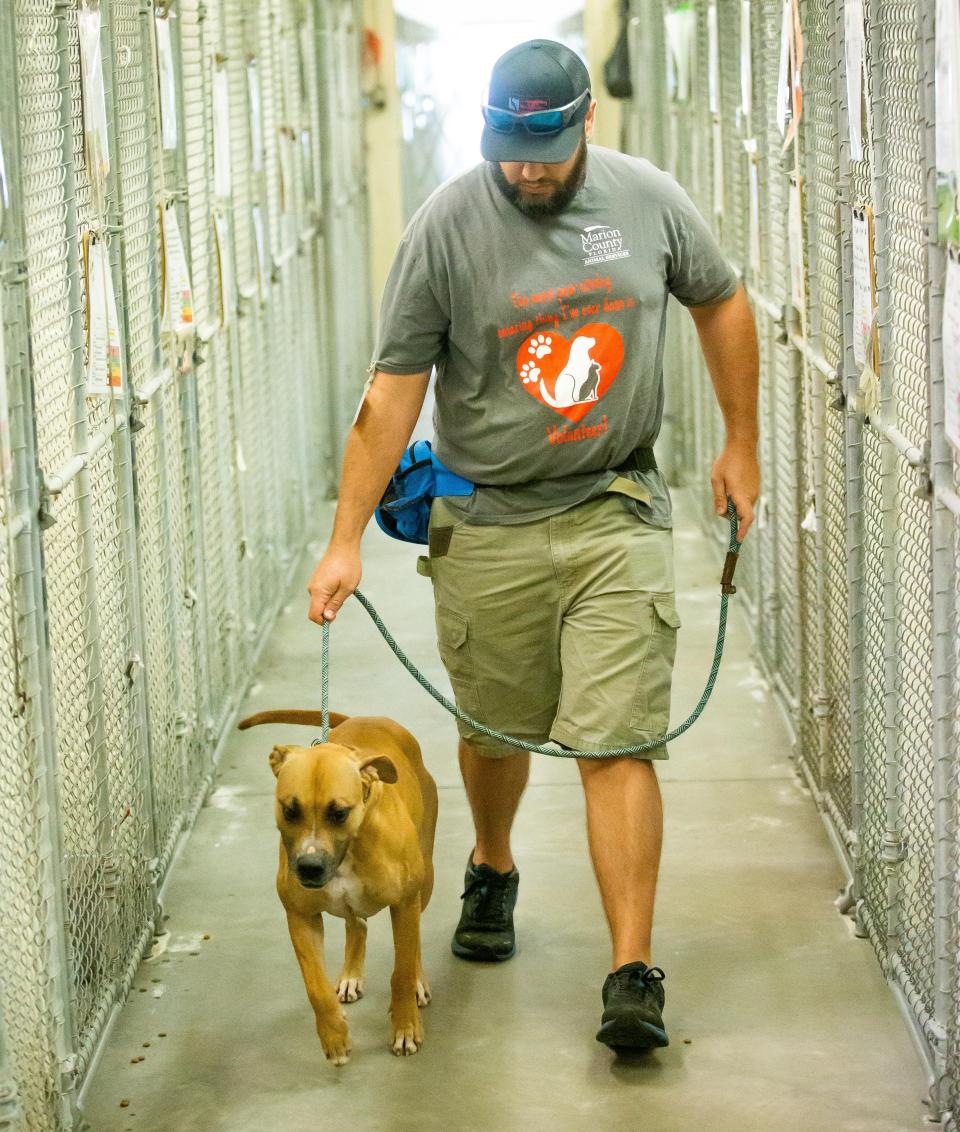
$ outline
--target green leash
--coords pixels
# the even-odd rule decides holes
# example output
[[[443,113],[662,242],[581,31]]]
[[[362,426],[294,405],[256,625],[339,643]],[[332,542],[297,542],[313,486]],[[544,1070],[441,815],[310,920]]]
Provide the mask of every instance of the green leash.
[[[729,596],[737,591],[732,582],[741,544],[736,538],[738,521],[735,506],[728,496],[728,517],[730,524],[730,541],[721,581],[721,604],[717,640],[713,662],[704,692],[692,713],[686,721],[661,739],[630,746],[591,751],[577,751],[536,744],[510,736],[489,727],[472,718],[433,686],[401,649],[368,599],[357,589],[353,594],[367,612],[388,645],[403,665],[426,691],[450,713],[478,731],[500,742],[532,752],[556,757],[601,759],[639,754],[665,745],[688,730],[703,711],[712,693],[718,673],[724,647]],[[329,644],[330,622],[324,620],[322,656],[322,709],[323,721],[320,742],[327,743],[329,732]]]

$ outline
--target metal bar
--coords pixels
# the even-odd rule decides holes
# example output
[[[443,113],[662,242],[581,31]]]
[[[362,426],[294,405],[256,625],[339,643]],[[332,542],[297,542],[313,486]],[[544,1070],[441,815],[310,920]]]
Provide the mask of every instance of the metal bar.
[[[934,495],[936,500],[949,510],[956,518],[960,519],[960,495],[956,494],[953,490],[943,483],[935,488]]]
[[[835,382],[837,378],[837,372],[836,367],[832,366],[822,354],[813,347],[807,338],[799,334],[794,330],[789,330],[788,335],[788,340],[803,356],[811,366],[820,372],[828,381]]]
[[[954,719],[960,712],[956,647],[958,622],[955,548],[960,544],[960,500],[951,489],[954,479],[954,455],[945,436],[945,389],[941,332],[946,263],[943,247],[932,237],[926,247],[928,327],[927,338],[930,428],[930,474],[934,486],[932,514],[932,666],[934,849],[933,1021],[940,1036],[934,1047],[935,1084],[930,1093],[935,1115],[946,1125],[953,1123],[960,1084],[953,1076],[958,1063],[960,1033],[956,1018],[958,917],[956,792],[958,781],[958,759],[953,730]],[[933,3],[921,4],[921,29],[923,80],[918,91],[926,170],[926,226],[931,235],[937,231],[938,215],[936,164],[936,34]]]
[[[901,775],[897,738],[897,704],[898,670],[896,562],[896,447],[885,447],[882,452],[883,534],[883,601],[884,677],[883,688],[885,808],[883,840],[881,855],[886,875],[886,922],[883,928],[888,958],[892,959],[900,947],[901,871],[903,848],[903,827],[900,809]],[[871,169],[873,184],[878,336],[881,362],[881,412],[886,411],[893,400],[891,364],[891,293],[892,289],[888,211],[889,177],[886,111],[883,98],[882,37],[884,24],[878,17],[880,0],[871,0],[864,7],[867,15],[871,105],[873,128],[873,161]]]
[[[872,417],[866,417],[865,422],[866,426],[883,438],[891,443],[898,453],[913,467],[922,469],[927,467],[928,460],[924,448],[913,443],[896,427],[879,421]]]
[[[7,1054],[8,1047],[3,1014],[3,1003],[0,999],[0,1132],[16,1132],[24,1115],[20,1102],[11,1064]]]
[[[864,604],[865,577],[864,540],[863,450],[860,420],[849,410],[844,419],[845,482],[846,572],[848,600],[848,626],[847,633],[849,656],[851,831],[857,847],[852,856],[853,872],[853,896],[860,931],[865,930],[861,917],[864,886],[864,862],[859,850],[864,822],[865,694],[865,627]],[[853,301],[851,191],[852,178],[849,155],[849,123],[845,81],[840,69],[839,49],[836,56],[835,85],[838,138],[838,214],[840,222],[843,386],[848,406],[852,405],[858,378],[853,349]],[[845,42],[844,5],[837,3],[835,7],[834,39],[838,46]]]
[[[139,405],[145,405],[170,382],[177,376],[177,371],[171,366],[167,366],[157,372],[155,376],[133,393],[133,401]]]
[[[44,488],[49,495],[60,495],[78,477],[81,472],[89,467],[95,458],[111,439],[118,427],[123,427],[123,421],[113,417],[107,425],[90,440],[86,440],[86,413],[82,412],[83,426],[75,441],[75,447],[86,444],[85,448],[80,448],[74,456],[65,463],[57,473],[48,477],[44,475]]]
[[[784,309],[765,296],[753,286],[748,284],[746,290],[749,298],[759,310],[763,311],[782,330],[784,323]]]

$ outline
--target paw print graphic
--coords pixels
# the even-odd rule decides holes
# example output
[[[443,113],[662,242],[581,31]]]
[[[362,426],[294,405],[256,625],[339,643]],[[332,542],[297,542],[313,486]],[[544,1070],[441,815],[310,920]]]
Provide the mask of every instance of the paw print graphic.
[[[532,340],[528,348],[528,353],[539,359],[549,355],[552,351],[552,338],[543,334],[538,334]]]
[[[524,384],[534,383],[540,378],[540,368],[532,361],[524,364],[521,368],[521,374]]]

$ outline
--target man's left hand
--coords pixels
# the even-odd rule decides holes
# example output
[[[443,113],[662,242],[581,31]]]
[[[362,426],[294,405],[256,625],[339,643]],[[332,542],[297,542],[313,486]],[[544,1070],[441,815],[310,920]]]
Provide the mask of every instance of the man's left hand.
[[[712,468],[711,481],[717,514],[722,517],[727,516],[727,496],[732,497],[739,520],[737,539],[742,542],[754,520],[754,505],[760,493],[760,472],[755,446],[728,442],[722,453],[715,461]]]

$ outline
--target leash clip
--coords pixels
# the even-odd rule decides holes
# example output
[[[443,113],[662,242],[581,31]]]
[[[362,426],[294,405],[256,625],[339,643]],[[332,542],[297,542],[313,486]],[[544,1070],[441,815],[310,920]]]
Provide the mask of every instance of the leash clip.
[[[732,584],[734,573],[739,557],[738,552],[732,550],[727,552],[721,580],[721,594],[734,594],[737,592],[736,587]]]

